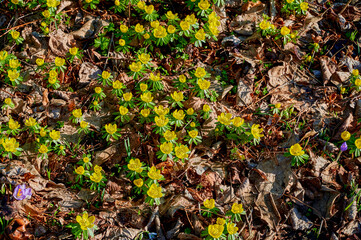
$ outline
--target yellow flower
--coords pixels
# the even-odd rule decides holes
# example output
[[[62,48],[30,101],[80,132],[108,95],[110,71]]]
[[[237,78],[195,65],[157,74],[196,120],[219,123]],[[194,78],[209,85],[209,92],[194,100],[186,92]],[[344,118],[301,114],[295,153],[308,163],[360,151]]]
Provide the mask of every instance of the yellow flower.
[[[216,36],[218,36],[219,32],[219,29],[217,27],[211,26],[209,28],[212,34]]]
[[[217,223],[219,225],[224,225],[226,222],[227,221],[223,218],[217,218],[216,224]]]
[[[95,93],[100,94],[102,92],[102,88],[100,87],[95,87],[95,90],[94,88]]]
[[[19,0],[11,0],[12,3],[16,5],[19,3]]]
[[[46,22],[41,22],[41,26],[44,27],[48,26]]]
[[[135,185],[139,188],[143,186],[144,183],[142,179],[140,178],[141,179],[137,179],[133,181],[134,185]]]
[[[290,33],[290,29],[288,27],[284,26],[281,28],[281,34],[284,36],[289,34]]]
[[[140,90],[143,92],[147,90],[148,89],[148,85],[144,83],[140,83]]]
[[[281,103],[276,103],[275,106],[275,108],[280,109],[281,107]]]
[[[178,92],[174,91],[171,95],[172,99],[176,102],[184,101],[183,100],[184,97],[182,92]]]
[[[168,33],[172,34],[176,31],[176,27],[172,26],[174,25],[169,25],[167,29]]]
[[[21,33],[15,30],[14,31],[10,31],[12,32],[10,33],[13,39],[15,40],[19,38],[20,34]]]
[[[137,7],[143,10],[145,7],[145,2],[141,1],[140,0],[137,4]]]
[[[6,105],[8,105],[12,104],[12,100],[10,98],[6,98],[4,101]]]
[[[37,121],[33,118],[31,117],[25,121],[25,125],[29,127],[32,127],[36,125],[37,123]]]
[[[145,53],[142,53],[142,54],[138,56],[138,58],[143,64],[147,64],[148,63],[150,59],[150,55]]]
[[[198,130],[194,129],[196,130],[192,130],[188,132],[189,136],[194,139],[195,138],[198,136]]]
[[[164,142],[164,143],[160,145],[160,149],[163,154],[170,154],[173,150],[173,144],[170,142]]]
[[[82,110],[80,109],[76,109],[72,111],[72,115],[76,118],[81,118],[82,116]]]
[[[190,23],[186,21],[181,20],[183,21],[180,22],[180,26],[183,31],[185,31],[189,30],[190,26]]]
[[[239,229],[238,228],[235,223],[229,222],[227,225],[227,230],[228,234],[232,235],[238,232]]]
[[[64,146],[60,146],[59,148],[61,151],[64,150]]]
[[[198,83],[197,81],[199,87],[200,87],[201,90],[205,90],[209,89],[211,83],[210,82],[210,81],[203,79],[198,79]]]
[[[49,73],[49,77],[52,78],[56,78],[58,76],[58,72],[57,74],[56,70],[50,70]]]
[[[179,145],[181,146],[176,146],[174,150],[175,150],[176,157],[180,159],[188,158],[188,152],[190,151],[188,147],[185,145]]]
[[[357,86],[361,86],[361,79],[359,78],[358,77],[355,81],[355,85]]]
[[[44,59],[38,58],[36,59],[36,63],[38,66],[42,66],[44,63]]]
[[[259,25],[259,27],[263,30],[269,29],[271,27],[271,23],[266,20],[263,20]]]
[[[77,55],[78,51],[78,48],[76,47],[71,48],[69,49],[69,53],[74,56]]]
[[[168,115],[169,109],[170,108],[166,108],[161,105],[159,106],[154,108],[154,112],[155,111],[157,115],[162,116],[166,115],[167,113]]]
[[[168,11],[166,14],[166,16],[169,20],[173,20],[177,18],[178,16],[177,12],[176,14],[171,13],[173,12],[172,11]]]
[[[136,159],[131,159],[128,164],[127,166],[129,170],[134,171],[138,173],[141,173],[143,171],[142,166],[142,164],[138,158]]]
[[[39,153],[43,154],[48,152],[48,148],[44,145],[42,144],[39,149]]]
[[[150,103],[153,99],[152,94],[151,96],[151,92],[145,92],[147,93],[143,93],[141,96],[141,100],[146,103]]]
[[[215,200],[213,199],[206,199],[206,201],[205,199],[203,203],[204,207],[205,207],[209,209],[211,209],[215,208]]]
[[[120,5],[120,1],[119,0],[115,0],[114,3],[117,7],[118,6]]]
[[[19,147],[19,142],[18,144],[15,138],[9,138],[11,139],[4,138],[6,139],[2,139],[2,141],[0,141],[6,152],[16,152],[18,147]]]
[[[106,132],[110,134],[111,135],[112,135],[117,132],[117,125],[115,124],[108,123],[110,124],[106,124],[105,127]]]
[[[354,76],[358,76],[359,74],[359,70],[357,69],[353,69],[352,72],[353,77]]]
[[[49,78],[48,80],[50,84],[55,84],[57,80],[57,78]]]
[[[58,57],[56,57],[55,60],[55,65],[58,67],[63,66],[65,63],[65,59]]]
[[[230,113],[224,114],[226,113],[221,113],[220,116],[219,114],[217,118],[218,122],[219,122],[224,125],[230,125],[231,123],[232,114]]]
[[[287,3],[291,3],[295,0],[287,0]]]
[[[236,214],[240,214],[244,211],[243,206],[240,202],[239,205],[236,201],[235,204],[234,202],[231,209],[232,213]]]
[[[150,113],[150,109],[142,109],[141,111],[141,115],[144,117],[148,117]]]
[[[123,106],[120,106],[119,109],[119,113],[123,116],[127,114],[129,110],[127,110],[129,109]]]
[[[154,81],[152,82],[157,82],[162,80],[161,75],[160,77],[160,73],[158,73],[155,75],[152,73],[151,72],[149,76],[150,80]]]
[[[184,111],[182,110],[175,110],[172,115],[173,115],[174,118],[178,120],[183,120],[185,116]]]
[[[47,3],[46,3],[48,7],[56,7],[61,3],[56,0],[47,0]]]
[[[6,59],[8,55],[9,54],[5,51],[0,51],[0,61],[2,61]]]
[[[194,13],[190,15],[188,15],[186,16],[185,21],[186,21],[191,25],[193,25],[197,23],[197,19],[194,14]]]
[[[20,74],[17,70],[8,70],[8,76],[10,80],[10,81],[14,81],[19,78]]]
[[[303,11],[307,11],[309,6],[308,7],[308,3],[306,2],[302,2],[300,5],[301,10]]]
[[[289,150],[291,155],[296,156],[301,156],[305,153],[304,152],[302,149],[301,145],[297,143],[297,144],[292,145],[290,148],[290,150]]]
[[[58,140],[60,137],[60,131],[52,130],[49,134],[50,137],[54,140]]]
[[[196,39],[201,41],[205,40],[205,34],[204,29],[201,29],[197,31],[195,35]]]
[[[175,139],[176,137],[176,133],[173,131],[168,130],[163,134],[163,138],[164,137],[166,141],[171,141]]]
[[[195,122],[191,122],[190,125],[190,126],[194,128],[196,126]]]
[[[199,78],[203,78],[205,77],[207,73],[205,69],[202,67],[197,67],[195,74],[196,77]]]
[[[19,67],[20,66],[20,62],[16,59],[11,59],[10,58],[9,63],[10,68],[13,68],[14,69]]]
[[[167,32],[165,27],[161,26],[158,26],[158,27],[154,29],[153,33],[154,37],[159,38],[163,38],[167,36]]]
[[[252,134],[255,139],[259,139],[265,135],[263,133],[262,135],[263,129],[264,128],[259,128],[260,125],[258,124],[253,124],[251,128],[251,132]]]
[[[41,128],[39,133],[40,133],[41,138],[42,137],[45,137],[47,133],[44,128]]]
[[[116,81],[112,83],[114,89],[121,89],[123,85],[119,80],[116,80]]]
[[[206,105],[203,105],[203,111],[205,112],[209,112],[210,110],[210,106],[208,104],[204,104]]]
[[[126,43],[124,39],[119,39],[118,43],[119,43],[120,46],[125,46]]]
[[[167,118],[163,115],[159,116],[160,117],[156,116],[155,118],[155,122],[158,127],[164,127],[168,124],[169,120],[168,118]]]
[[[94,168],[94,172],[99,173],[101,173],[102,169],[103,171],[102,167],[101,167],[97,165],[95,165]]]
[[[94,172],[90,177],[90,180],[96,183],[99,183],[102,179],[103,177],[101,173]]]
[[[142,69],[142,65],[141,62],[133,62],[129,67],[132,72],[138,72]]]
[[[93,1],[91,0],[85,0],[86,3],[91,3]]]
[[[151,27],[153,28],[157,28],[160,24],[160,23],[157,19],[156,21],[152,21],[151,23]]]
[[[88,163],[90,160],[90,158],[89,157],[85,157],[82,159],[84,163]]]
[[[128,92],[123,94],[124,101],[127,101],[128,102],[129,100],[130,102],[133,96],[131,92]]]
[[[350,139],[351,135],[348,131],[345,131],[341,133],[341,137],[344,141],[348,141]]]
[[[88,217],[88,213],[86,211],[83,215],[83,216],[78,215],[76,218],[76,220],[80,225],[82,230],[87,230],[89,228],[93,228],[94,226],[95,217],[94,216]]]
[[[208,0],[202,0],[198,3],[198,7],[202,10],[207,10],[210,6],[210,2],[209,4]]]
[[[160,170],[156,170],[158,169],[154,166],[152,166],[147,175],[148,175],[148,177],[154,180],[159,180],[163,177],[161,173],[160,175]]]
[[[142,25],[138,23],[135,27],[135,31],[138,33],[142,33],[144,30],[144,29],[143,25]]]
[[[148,14],[152,14],[152,13],[154,10],[154,6],[153,5],[149,5],[144,7],[144,11]]]
[[[79,166],[79,167],[75,169],[75,172],[79,175],[83,175],[85,171],[84,167],[83,166]]]
[[[211,237],[215,238],[219,238],[222,234],[224,230],[224,225],[214,224],[213,225],[209,225],[208,228],[208,232]]]
[[[359,138],[355,140],[355,146],[359,149],[361,149],[361,138]]]
[[[187,80],[185,75],[181,75],[179,76],[179,80],[181,83],[185,83],[186,81]]]
[[[8,123],[9,124],[9,128],[12,130],[15,130],[19,128],[20,126],[20,124],[16,121],[15,121],[12,119],[10,119]]]
[[[93,103],[94,106],[97,106],[98,105],[98,101],[94,100]]]
[[[239,127],[243,125],[244,121],[245,120],[239,117],[235,117],[232,121],[232,122],[235,127]]]
[[[119,25],[121,26],[119,27],[121,32],[124,33],[126,33],[128,31],[128,27],[126,25],[122,24],[123,25]]]
[[[149,39],[150,37],[151,36],[147,33],[146,33],[143,35],[144,39]]]
[[[157,198],[161,198],[163,196],[161,187],[159,185],[159,187],[154,183],[153,183],[147,192],[147,195],[152,198],[155,199]]]

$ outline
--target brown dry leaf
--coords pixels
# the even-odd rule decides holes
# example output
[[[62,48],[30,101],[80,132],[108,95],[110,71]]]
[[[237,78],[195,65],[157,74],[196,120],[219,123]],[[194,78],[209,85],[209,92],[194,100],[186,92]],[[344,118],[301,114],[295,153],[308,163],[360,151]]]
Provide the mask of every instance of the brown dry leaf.
[[[49,40],[49,46],[53,53],[56,55],[61,57],[65,57],[69,50],[72,46],[73,40],[74,42],[74,37],[70,34],[64,33],[61,29],[57,29],[57,30],[50,33],[49,35],[50,39]]]

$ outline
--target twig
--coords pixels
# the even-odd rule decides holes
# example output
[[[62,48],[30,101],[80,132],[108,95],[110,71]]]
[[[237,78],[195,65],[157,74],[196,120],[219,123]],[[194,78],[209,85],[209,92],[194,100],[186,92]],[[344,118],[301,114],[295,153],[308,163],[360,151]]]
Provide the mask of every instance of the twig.
[[[353,0],[349,0],[345,6],[344,7],[339,14],[340,15],[344,12],[351,2]]]

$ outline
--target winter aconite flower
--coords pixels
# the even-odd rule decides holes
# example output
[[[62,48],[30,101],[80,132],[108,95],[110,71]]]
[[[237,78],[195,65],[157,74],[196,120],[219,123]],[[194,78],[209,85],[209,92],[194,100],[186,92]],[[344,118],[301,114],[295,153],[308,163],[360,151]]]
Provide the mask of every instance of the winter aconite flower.
[[[69,49],[69,53],[74,56],[77,55],[78,51],[78,48],[76,47],[71,48]]]
[[[122,24],[123,25],[119,25],[121,26],[119,27],[121,32],[124,33],[126,33],[128,31],[128,27],[126,25]]]
[[[218,239],[222,234],[224,230],[224,225],[214,224],[213,225],[209,225],[208,228],[208,232],[211,237]]]
[[[166,141],[171,141],[175,139],[176,137],[176,133],[174,131],[170,131],[168,130],[164,133],[163,137],[164,137]]]
[[[20,36],[20,32],[19,32],[15,30],[14,31],[10,31],[12,32],[10,33],[13,39],[15,40],[19,38]]]
[[[129,110],[127,110],[129,109],[123,106],[120,106],[119,109],[119,113],[123,116],[127,114]]]
[[[185,116],[184,111],[182,110],[175,110],[172,115],[173,115],[174,118],[178,120],[183,120]]]
[[[44,59],[40,58],[37,58],[36,61],[36,63],[39,67],[43,65],[44,63]]]
[[[235,223],[229,222],[227,225],[227,230],[228,234],[232,235],[238,232],[238,228]]]
[[[169,108],[166,108],[161,105],[159,106],[154,108],[155,113],[160,116],[164,116],[164,115],[168,114],[169,110]]]
[[[171,95],[172,99],[177,102],[183,101],[183,99],[184,97],[182,92],[178,92],[174,91]]]
[[[144,7],[144,11],[148,14],[152,14],[152,13],[154,10],[154,6],[153,5],[149,5]]]
[[[224,225],[226,222],[227,221],[223,218],[217,218],[216,224],[217,223],[219,225]]]
[[[138,33],[142,33],[144,30],[144,29],[143,25],[142,25],[138,23],[135,27],[135,31]]]
[[[17,200],[19,200],[30,199],[30,198],[32,194],[31,188],[27,188],[25,184],[20,185],[16,186],[13,193],[13,197]]]
[[[130,70],[133,72],[138,72],[142,69],[142,65],[141,62],[134,62],[130,65],[129,66]]]
[[[160,117],[156,116],[155,118],[155,122],[158,127],[164,127],[168,124],[169,120],[169,119],[162,115],[163,116],[158,116]]]
[[[183,159],[188,157],[188,152],[190,151],[188,147],[185,145],[182,145],[175,147],[174,151],[175,150],[176,157],[180,159]]]
[[[153,183],[147,192],[147,195],[152,198],[154,199],[159,198],[161,198],[163,196],[161,187],[156,185],[157,184]]]
[[[146,118],[147,117],[150,115],[150,109],[142,109],[141,111],[141,115]]]
[[[269,21],[265,20],[263,20],[259,25],[260,29],[265,30],[269,29],[271,27],[271,23]]]
[[[99,183],[102,179],[103,177],[101,173],[94,172],[90,177],[90,180],[96,183]]]
[[[87,212],[86,211],[83,215],[83,216],[78,215],[76,218],[76,220],[79,224],[82,230],[86,230],[90,228],[93,228],[94,226],[95,217],[93,216],[89,217]]]
[[[157,26],[159,27],[155,28],[153,32],[154,36],[154,37],[159,38],[163,38],[167,36],[167,32],[165,27],[161,26]]]
[[[205,40],[205,34],[204,29],[201,29],[197,31],[195,35],[195,37],[196,39],[201,41]]]
[[[224,125],[226,125],[226,126],[231,124],[231,122],[232,114],[230,113],[224,114],[226,113],[221,113],[220,116],[219,114],[217,118],[218,122],[219,122]]]
[[[353,69],[352,72],[353,77],[354,76],[358,76],[359,74],[359,70],[357,69]]]
[[[47,0],[46,3],[49,8],[56,7],[60,4],[60,1],[54,0]]]
[[[150,59],[150,55],[145,53],[143,53],[139,55],[138,58],[143,64],[147,64],[148,63]]]
[[[12,153],[16,152],[18,147],[19,147],[19,143],[17,142],[15,138],[4,138],[6,139],[1,139],[0,143],[1,143],[4,148],[4,149],[6,152],[10,152]]]
[[[61,67],[62,66],[65,64],[65,59],[58,57],[56,57],[55,60],[55,64],[57,67]]]
[[[50,137],[54,140],[58,140],[60,137],[60,131],[52,130],[49,134]]]
[[[173,150],[173,144],[170,142],[164,142],[164,143],[160,145],[160,149],[163,154],[170,154]]]
[[[289,34],[290,33],[290,29],[288,27],[284,26],[281,28],[281,34],[284,36]]]
[[[79,166],[79,167],[75,169],[75,172],[79,175],[83,175],[85,171],[83,166]]]
[[[202,0],[198,3],[198,7],[202,10],[207,10],[210,6],[210,2],[209,4],[208,0]]]
[[[148,177],[154,180],[159,180],[163,177],[161,173],[160,175],[160,170],[157,170],[155,166],[152,166],[148,173]]]
[[[9,127],[11,130],[15,130],[19,128],[20,126],[20,124],[16,121],[12,119],[10,119],[8,123]]]
[[[207,73],[205,69],[201,67],[197,67],[195,74],[196,77],[199,78],[203,78],[205,77]]]
[[[252,134],[255,139],[259,139],[265,135],[263,133],[262,135],[263,129],[264,128],[259,128],[260,125],[258,124],[253,124],[251,128],[251,132]]]
[[[81,118],[82,116],[82,110],[80,109],[76,109],[72,111],[72,115],[76,118]]]
[[[153,99],[152,94],[151,96],[151,92],[148,92],[144,93],[140,96],[142,101],[148,103],[152,101]]]
[[[194,129],[196,130],[192,130],[188,132],[188,135],[192,138],[194,139],[195,138],[198,136],[198,130]]]
[[[297,144],[292,145],[290,148],[290,154],[294,156],[301,156],[305,153],[300,144],[297,143]]]
[[[165,14],[166,16],[169,20],[173,20],[177,18],[178,16],[177,12],[176,14],[171,13],[173,12],[171,11],[169,11]]]
[[[48,148],[43,144],[42,144],[39,149],[39,153],[44,154],[48,152]]]
[[[142,179],[140,178],[141,179],[137,179],[133,181],[134,185],[135,185],[139,188],[143,186],[144,183]]]
[[[144,170],[140,167],[142,167],[142,164],[138,158],[136,159],[131,159],[128,164],[127,166],[129,170],[134,171],[138,173],[140,173]]]
[[[9,63],[10,68],[14,69],[19,67],[20,65],[20,64],[19,60],[15,59],[11,59],[10,58]]]
[[[302,2],[300,5],[301,10],[303,11],[307,11],[309,6],[308,7],[308,3],[306,2]]]
[[[204,90],[208,90],[210,86],[211,82],[210,84],[210,81],[203,79],[198,79],[198,85],[200,89]]]
[[[348,131],[345,131],[341,133],[341,137],[344,141],[348,141],[350,139],[351,135]]]
[[[239,117],[235,117],[232,121],[232,122],[235,127],[239,127],[243,125],[244,121],[245,120]]]
[[[28,127],[32,127],[36,125],[37,123],[35,119],[31,117],[25,121],[25,125]]]
[[[239,205],[236,201],[235,204],[234,202],[231,209],[232,213],[237,214],[239,214],[243,212],[244,211],[243,206],[240,202]]]
[[[355,146],[359,149],[361,149],[361,138],[359,138],[355,140]]]
[[[101,173],[102,169],[103,170],[101,166],[95,165],[93,169],[94,169],[94,172],[99,173]]]
[[[106,132],[110,134],[111,135],[112,135],[117,132],[117,126],[114,122],[114,124],[108,123],[110,124],[106,124],[105,127]]]

